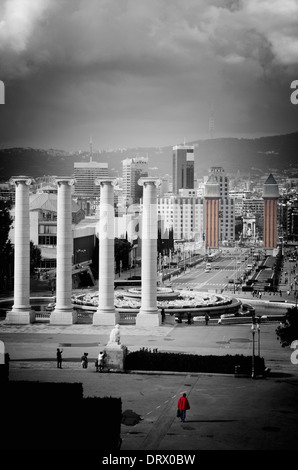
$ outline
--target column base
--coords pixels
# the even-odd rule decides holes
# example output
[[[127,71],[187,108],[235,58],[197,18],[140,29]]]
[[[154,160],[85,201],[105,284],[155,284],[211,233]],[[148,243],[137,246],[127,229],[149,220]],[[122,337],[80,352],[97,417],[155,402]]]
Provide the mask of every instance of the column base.
[[[172,315],[167,315],[166,313],[165,321],[164,323],[172,325],[175,325],[176,323],[175,319],[175,315],[174,314]]]
[[[51,314],[50,319],[50,324],[57,325],[68,325],[75,324],[77,321],[77,313],[71,309],[67,310],[59,309],[59,308],[54,310]]]
[[[141,309],[136,317],[136,326],[147,327],[147,326],[151,327],[156,326],[160,326],[161,324],[161,315],[159,311],[159,310],[154,311],[149,313],[148,312]]]
[[[13,309],[9,311],[7,311],[5,323],[12,324],[29,324],[34,322],[36,313],[35,311],[30,309]]]
[[[106,326],[116,326],[118,317],[117,312],[115,309],[102,309],[96,311],[93,316],[93,325]]]

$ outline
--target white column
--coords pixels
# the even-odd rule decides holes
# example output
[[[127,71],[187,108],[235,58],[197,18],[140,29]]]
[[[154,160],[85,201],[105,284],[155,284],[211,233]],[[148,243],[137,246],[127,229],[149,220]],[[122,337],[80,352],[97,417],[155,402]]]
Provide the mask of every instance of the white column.
[[[7,312],[6,322],[13,324],[27,324],[35,321],[35,313],[30,306],[30,222],[29,199],[29,187],[32,181],[23,175],[10,180],[15,184],[15,212],[14,229],[15,233],[14,244],[14,303],[11,311]]]
[[[98,230],[99,242],[99,280],[98,284],[99,292],[99,303],[97,311],[93,314],[93,325],[114,325],[118,323],[118,318],[114,303],[114,215],[114,178],[96,179],[96,185],[100,185],[100,213]]]
[[[50,323],[64,325],[76,323],[77,319],[77,314],[73,311],[73,307],[71,302],[72,288],[72,257],[73,249],[72,226],[72,199],[71,188],[75,183],[74,179],[67,177],[60,177],[56,179],[58,188],[57,209],[57,254],[56,277],[56,305],[54,310],[51,314]]]
[[[141,268],[142,290],[141,308],[137,316],[136,321],[136,326],[159,326],[161,323],[161,317],[157,307],[157,241],[158,233],[157,194],[157,188],[160,184],[160,179],[147,177],[139,179],[139,184],[143,186],[143,200],[142,223],[142,260]]]

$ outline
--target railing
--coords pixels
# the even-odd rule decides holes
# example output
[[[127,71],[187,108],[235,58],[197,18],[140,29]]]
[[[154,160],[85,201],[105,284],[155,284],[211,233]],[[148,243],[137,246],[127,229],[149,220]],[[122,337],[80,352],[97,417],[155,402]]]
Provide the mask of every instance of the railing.
[[[35,317],[35,322],[49,322],[50,320],[50,318],[51,312],[36,312]]]
[[[135,325],[136,323],[136,317],[138,313],[138,309],[137,311],[125,311],[119,312],[119,324],[122,325]]]
[[[136,317],[138,313],[138,309],[137,311],[133,311],[119,312],[119,324],[122,325],[135,325],[136,323]],[[93,314],[93,312],[83,313],[78,312],[78,323],[88,323],[92,324]],[[35,317],[35,322],[49,322],[50,318],[51,312],[36,312]]]

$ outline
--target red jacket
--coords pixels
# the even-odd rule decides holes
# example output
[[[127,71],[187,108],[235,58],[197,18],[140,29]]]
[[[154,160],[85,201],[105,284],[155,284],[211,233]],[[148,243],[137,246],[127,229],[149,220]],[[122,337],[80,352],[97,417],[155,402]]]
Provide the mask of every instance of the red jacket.
[[[182,410],[186,410],[190,409],[190,406],[187,398],[182,396],[182,397],[179,398],[178,403],[178,409],[182,411]]]

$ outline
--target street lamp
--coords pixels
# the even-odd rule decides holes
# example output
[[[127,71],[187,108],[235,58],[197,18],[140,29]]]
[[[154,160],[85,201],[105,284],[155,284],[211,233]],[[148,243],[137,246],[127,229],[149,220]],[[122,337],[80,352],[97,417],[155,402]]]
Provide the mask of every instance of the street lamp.
[[[255,369],[255,337],[256,327],[255,318],[253,318],[253,322],[251,328],[252,335],[253,341],[252,361],[252,373],[251,378],[255,379],[256,378]]]
[[[235,293],[235,288],[237,273],[237,253],[236,256],[234,260],[235,265],[234,278],[234,295]]]
[[[260,329],[261,317],[258,316],[256,320],[257,321],[257,325],[258,339],[258,355],[260,358],[260,339],[261,341],[260,337],[261,331]]]

